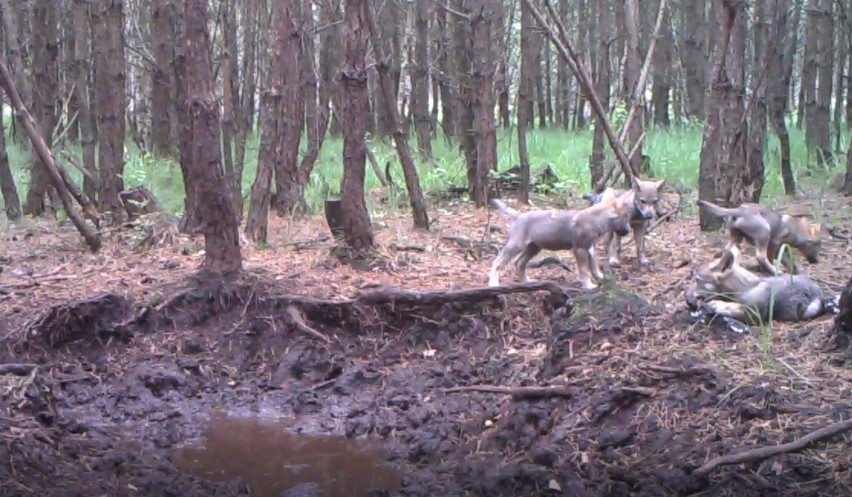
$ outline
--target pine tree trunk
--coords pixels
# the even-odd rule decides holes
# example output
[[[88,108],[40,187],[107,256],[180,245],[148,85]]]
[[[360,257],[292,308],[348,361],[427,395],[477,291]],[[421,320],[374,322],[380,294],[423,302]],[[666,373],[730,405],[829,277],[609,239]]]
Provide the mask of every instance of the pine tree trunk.
[[[415,11],[415,48],[414,65],[411,75],[413,89],[412,102],[415,132],[417,137],[418,149],[421,155],[426,158],[432,157],[431,138],[431,119],[429,111],[429,70],[430,64],[428,47],[429,41],[429,22],[433,13],[431,0],[416,0]]]
[[[366,59],[369,36],[368,27],[365,16],[368,5],[367,0],[345,0],[344,16],[346,29],[346,45],[345,60],[340,80],[342,88],[342,122],[344,138],[343,153],[344,171],[341,188],[344,239],[349,247],[359,251],[372,249],[375,245],[375,240],[369,215],[366,207],[364,185],[365,177],[366,149],[365,138],[369,108],[368,103],[367,74]]]
[[[95,88],[99,144],[98,151],[98,159],[100,175],[99,204],[102,210],[112,212],[116,220],[122,219],[124,211],[118,194],[124,189],[123,175],[124,169],[124,142],[126,135],[125,113],[126,109],[125,76],[124,21],[123,0],[94,0],[91,5],[93,48],[94,46]]]
[[[208,27],[208,9],[206,0],[184,0],[184,29],[181,50],[181,56],[186,82],[186,99],[179,103],[185,107],[181,114],[186,119],[182,124],[181,149],[181,162],[185,183],[191,183],[195,201],[200,202],[196,212],[197,224],[205,239],[205,257],[201,267],[203,271],[219,275],[238,273],[243,269],[238,229],[238,218],[233,203],[229,180],[225,177],[221,159],[221,137],[219,107],[214,90],[214,77],[211,58],[212,49]]]

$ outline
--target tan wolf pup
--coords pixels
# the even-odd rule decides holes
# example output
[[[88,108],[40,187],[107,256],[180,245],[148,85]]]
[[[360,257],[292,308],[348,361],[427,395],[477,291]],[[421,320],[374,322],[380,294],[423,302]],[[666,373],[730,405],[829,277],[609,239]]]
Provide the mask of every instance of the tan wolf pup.
[[[637,261],[640,266],[647,266],[649,262],[645,255],[646,249],[645,242],[648,226],[656,213],[659,206],[660,195],[666,184],[666,180],[652,181],[644,181],[634,177],[632,188],[624,193],[624,197],[627,202],[631,211],[630,225],[633,233],[636,249]],[[604,245],[608,261],[611,266],[620,266],[621,241],[623,237],[611,232],[604,237]]]
[[[590,279],[593,275],[599,282],[604,279],[594,253],[594,246],[601,237],[612,231],[625,236],[630,230],[629,221],[630,213],[626,200],[616,197],[611,188],[603,193],[600,203],[580,210],[533,210],[522,213],[507,206],[496,198],[491,200],[492,205],[514,221],[509,231],[506,243],[492,264],[489,279],[489,286],[499,286],[499,272],[508,262],[513,261],[518,279],[523,282],[527,282],[526,267],[530,260],[542,250],[572,250],[577,263],[578,277],[583,288],[590,289],[598,286]]]
[[[740,245],[743,239],[755,247],[756,257],[762,268],[771,274],[779,274],[773,264],[783,244],[787,244],[802,253],[810,264],[818,263],[821,244],[821,234],[822,228],[820,224],[810,224],[806,218],[779,213],[767,207],[752,203],[744,203],[734,208],[725,208],[704,200],[700,200],[696,203],[713,216],[726,219],[732,244]]]

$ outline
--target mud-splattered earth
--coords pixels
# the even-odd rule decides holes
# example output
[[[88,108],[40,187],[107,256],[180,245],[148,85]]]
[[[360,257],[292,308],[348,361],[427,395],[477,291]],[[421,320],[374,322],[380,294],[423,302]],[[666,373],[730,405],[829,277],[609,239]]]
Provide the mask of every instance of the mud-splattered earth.
[[[711,455],[722,454],[741,442],[720,433],[748,433],[778,421],[779,414],[798,408],[781,384],[732,385],[723,370],[687,354],[655,358],[654,330],[677,325],[639,296],[614,288],[572,297],[566,306],[547,291],[491,297],[476,303],[452,302],[432,306],[364,305],[334,312],[320,305],[305,312],[305,320],[332,341],[325,343],[282,318],[288,300],[250,282],[221,289],[195,291],[156,308],[134,305],[116,296],[95,299],[61,316],[67,326],[45,333],[7,337],[3,363],[32,361],[40,365],[28,373],[26,366],[3,378],[4,412],[0,440],[2,496],[148,495],[152,496],[211,495],[355,495],[376,485],[369,495],[626,495],[674,495],[703,490],[703,495],[737,492],[743,495],[787,495],[794,484],[798,495],[837,495],[851,483],[825,477],[825,467],[809,455],[778,456],[769,471],[759,464],[706,481],[688,474]],[[563,395],[539,398],[457,389],[473,385],[515,386],[564,384]],[[849,404],[834,406],[832,417],[849,417]],[[341,437],[365,440],[373,445],[348,445]],[[313,483],[299,477],[294,465],[310,472]],[[375,441],[383,441],[386,458]],[[705,420],[703,425],[679,422]],[[849,457],[831,464],[849,464]]]
[[[542,286],[506,295],[458,294],[448,299],[389,299],[388,288],[368,288],[348,302],[307,299],[304,286],[312,272],[329,284],[343,273],[323,261],[271,277],[252,268],[242,280],[223,282],[152,281],[138,262],[123,269],[152,290],[118,293],[129,276],[100,290],[83,288],[61,305],[31,307],[26,286],[6,286],[0,336],[0,496],[315,496],[324,495],[483,496],[852,495],[852,434],[842,434],[795,452],[751,463],[720,467],[702,479],[691,472],[712,458],[747,448],[785,443],[852,414],[852,377],[849,354],[832,349],[832,318],[741,334],[695,325],[682,307],[682,295],[691,268],[674,262],[690,258],[697,242],[674,238],[654,243],[657,268],[617,270],[616,284],[591,293],[575,290],[574,275],[549,271],[559,288]],[[490,256],[469,263],[467,251],[458,257],[452,279],[468,269],[478,277],[485,273]],[[849,248],[830,247],[844,264],[848,267]],[[55,284],[48,265],[42,286]],[[673,225],[666,233],[695,231]],[[415,258],[396,259],[416,267]]]

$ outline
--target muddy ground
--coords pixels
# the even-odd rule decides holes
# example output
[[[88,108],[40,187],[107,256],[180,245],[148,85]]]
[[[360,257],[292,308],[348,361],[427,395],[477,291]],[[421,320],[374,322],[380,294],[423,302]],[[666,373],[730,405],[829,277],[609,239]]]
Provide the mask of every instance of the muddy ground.
[[[331,254],[322,221],[276,222],[270,251],[246,247],[247,275],[236,282],[195,281],[190,277],[200,258],[197,241],[179,239],[155,248],[135,249],[132,233],[117,233],[99,256],[86,253],[73,231],[42,225],[18,227],[4,235],[0,279],[0,377],[0,496],[356,495],[373,487],[366,495],[575,496],[752,495],[852,495],[852,434],[841,434],[802,450],[747,464],[720,467],[702,479],[691,472],[714,457],[744,448],[783,443],[852,415],[852,371],[848,351],[834,347],[831,316],[800,325],[775,325],[743,335],[694,323],[682,299],[692,270],[707,261],[722,239],[720,234],[699,235],[691,213],[659,227],[648,244],[653,267],[637,269],[630,245],[613,283],[591,293],[578,290],[573,273],[551,265],[531,271],[532,278],[553,280],[558,286],[535,285],[500,296],[480,289],[503,233],[488,229],[485,214],[460,206],[440,209],[435,234],[411,234],[403,213],[375,220],[384,257],[365,271],[341,265]],[[834,293],[848,277],[851,258],[847,242],[826,239],[823,262],[805,269]],[[848,226],[848,198],[824,203]],[[398,292],[460,292],[411,300]],[[559,385],[545,392],[510,388]],[[504,230],[508,223],[492,216],[490,223]]]

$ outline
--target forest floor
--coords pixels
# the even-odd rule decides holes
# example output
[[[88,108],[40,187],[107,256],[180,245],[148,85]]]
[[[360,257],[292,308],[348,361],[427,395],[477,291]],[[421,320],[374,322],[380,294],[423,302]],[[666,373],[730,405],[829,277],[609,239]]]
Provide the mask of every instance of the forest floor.
[[[604,496],[725,495],[852,495],[852,432],[754,463],[723,466],[701,479],[691,472],[712,458],[745,448],[785,443],[831,423],[852,417],[852,367],[848,352],[832,348],[831,316],[800,324],[775,324],[742,334],[693,322],[683,299],[693,270],[711,260],[724,241],[723,233],[699,233],[694,212],[679,215],[655,228],[647,244],[652,267],[637,268],[632,244],[624,247],[623,266],[614,270],[615,283],[589,293],[578,288],[570,254],[560,254],[572,271],[551,265],[530,270],[530,277],[558,284],[515,287],[516,293],[496,296],[481,287],[510,222],[496,213],[446,203],[432,209],[435,228],[429,233],[413,233],[408,215],[394,212],[373,220],[382,256],[366,269],[342,264],[329,252],[334,244],[321,217],[290,222],[271,216],[270,249],[244,248],[246,276],[235,282],[194,282],[202,241],[178,237],[157,247],[135,250],[138,231],[114,231],[99,254],[88,253],[74,230],[35,223],[4,232],[0,250],[0,496],[105,496],[362,495],[459,495],[482,496],[539,495]],[[802,267],[834,296],[850,277],[850,243],[825,237],[820,264]],[[850,227],[851,198],[799,199],[790,212],[824,211],[837,225]],[[412,296],[397,292],[460,292]],[[545,391],[511,388],[558,385]]]

